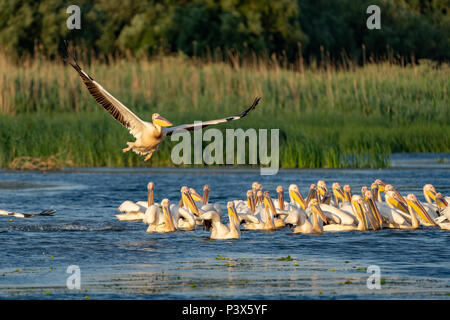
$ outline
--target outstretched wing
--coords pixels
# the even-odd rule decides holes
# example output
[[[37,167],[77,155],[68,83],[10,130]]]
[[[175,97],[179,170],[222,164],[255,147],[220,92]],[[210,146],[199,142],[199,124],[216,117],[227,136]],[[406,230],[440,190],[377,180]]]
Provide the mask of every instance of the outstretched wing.
[[[1,210],[0,211],[0,215],[13,216],[19,218],[31,218],[37,216],[49,216],[53,215],[56,210],[52,209],[47,209],[40,212],[41,213],[25,214],[27,213],[12,212]]]
[[[133,136],[138,140],[145,125],[144,121],[137,116],[118,100],[114,97],[91,77],[85,72],[81,68],[78,64],[74,56],[68,54],[68,51],[64,60],[72,66],[77,71],[88,90],[95,100],[119,122],[128,129]]]
[[[240,114],[221,119],[205,121],[194,124],[185,124],[173,127],[166,128],[165,126],[163,129],[163,133],[168,136],[172,135],[176,131],[186,130],[190,131],[202,128],[208,126],[222,123],[240,119],[244,117],[248,114],[255,109],[261,98],[257,97],[254,101],[252,105],[242,112]]]

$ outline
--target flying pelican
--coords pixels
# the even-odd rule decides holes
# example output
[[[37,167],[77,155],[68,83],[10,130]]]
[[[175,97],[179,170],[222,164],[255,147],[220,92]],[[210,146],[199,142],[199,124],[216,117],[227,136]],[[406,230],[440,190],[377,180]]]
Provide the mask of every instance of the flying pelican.
[[[3,216],[11,216],[19,218],[30,218],[38,216],[52,216],[56,210],[52,209],[46,209],[38,213],[34,213],[28,214],[30,213],[24,213],[14,212],[10,211],[0,210],[0,215]]]
[[[119,220],[124,221],[134,221],[143,219],[147,210],[154,204],[154,182],[149,182],[147,186],[148,193],[148,197],[147,202],[141,201],[134,203],[128,200],[125,201],[119,206],[118,211],[124,213],[115,215]]]
[[[226,239],[239,239],[241,234],[239,229],[240,223],[239,219],[237,216],[236,210],[233,202],[229,201],[227,204],[228,212],[229,222],[228,226],[224,225],[221,221],[220,217],[216,211],[209,211],[201,214],[199,218],[205,221],[206,230],[211,232],[210,238],[219,240]]]
[[[131,150],[140,155],[146,155],[144,161],[149,160],[154,152],[158,149],[159,144],[168,136],[172,135],[174,132],[186,130],[190,131],[212,125],[240,119],[244,117],[254,110],[260,100],[259,96],[255,99],[252,105],[239,114],[220,119],[191,124],[185,124],[173,127],[171,122],[156,113],[152,114],[152,122],[143,121],[105,89],[83,70],[82,70],[74,56],[67,54],[65,60],[77,71],[89,92],[100,105],[106,110],[119,122],[130,131],[136,140],[133,142],[127,142],[128,147],[124,148],[122,152],[127,152]]]

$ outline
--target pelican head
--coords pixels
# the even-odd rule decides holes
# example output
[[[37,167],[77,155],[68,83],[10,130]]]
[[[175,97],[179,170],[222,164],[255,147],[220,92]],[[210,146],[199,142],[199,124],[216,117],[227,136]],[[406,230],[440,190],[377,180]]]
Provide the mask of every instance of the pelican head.
[[[173,218],[171,214],[170,207],[170,201],[167,199],[163,199],[161,202],[161,206],[163,211],[165,223],[166,223],[166,231],[169,232],[174,232],[176,229],[174,225]]]
[[[278,214],[276,212],[276,211],[275,207],[268,191],[265,191],[264,194],[264,204],[265,208],[269,209],[273,214],[274,215]]]
[[[205,185],[203,188],[202,202],[203,204],[207,204],[209,200],[209,197],[210,189],[209,185]]]
[[[236,209],[233,201],[229,201],[227,204],[228,213],[229,217],[230,223],[233,222],[237,225],[240,225],[240,221],[237,215]]]
[[[316,198],[312,198],[308,205],[313,213],[320,217],[323,222],[326,223],[328,222],[327,218],[320,207],[318,200]]]
[[[247,198],[247,202],[248,206],[251,210],[253,212],[255,212],[255,199],[253,195],[253,191],[252,190],[248,190],[246,193]]]
[[[407,206],[406,207],[400,198],[399,199],[398,193],[393,190],[386,191],[385,198],[386,202],[390,208],[394,209],[398,209],[402,211],[403,212],[407,213],[409,212]],[[386,188],[388,186],[387,184]]]
[[[189,188],[189,192],[191,195],[194,201],[201,201],[202,199],[202,197],[198,194],[194,188]]]
[[[181,187],[182,199],[183,204],[185,207],[190,209],[196,216],[200,216],[200,213],[190,193],[188,188],[185,186]]]
[[[414,214],[415,213],[419,216],[428,224],[434,226],[436,226],[436,224],[421,204],[418,200],[416,196],[413,194],[408,194],[406,198],[407,203],[409,212],[413,221],[415,217]]]
[[[334,182],[332,185],[332,188],[333,194],[335,197],[336,203],[339,203],[339,201],[344,202],[346,201],[344,192],[342,191],[341,186],[338,182]]]
[[[351,188],[350,185],[344,185],[343,191],[344,190],[345,199],[347,202],[351,202],[352,200]]]
[[[383,225],[383,220],[378,208],[375,203],[375,200],[374,200],[376,196],[373,195],[372,191],[367,190],[364,195],[365,197],[364,199],[366,200],[369,206],[369,209],[374,217],[375,217],[379,228],[382,229]]]
[[[371,191],[374,197],[373,196],[374,201],[382,202],[381,195],[379,193],[381,192],[380,185],[373,183],[371,186]],[[384,185],[382,188],[384,192]]]
[[[368,230],[368,224],[365,212],[365,205],[364,201],[362,197],[358,195],[353,195],[351,199],[351,203],[353,212],[360,222],[359,226],[360,230]]]
[[[279,207],[282,211],[283,210],[285,209],[284,200],[284,189],[281,185],[276,188],[277,195],[278,193],[278,199]]]
[[[174,125],[166,119],[160,116],[160,114],[156,113],[155,112],[152,116],[152,120],[153,124],[159,127],[169,127]]]
[[[306,204],[303,198],[300,193],[298,186],[295,184],[291,184],[289,187],[289,194],[291,201],[296,203],[304,210],[306,210]]]
[[[149,182],[147,186],[148,192],[148,207],[149,207],[154,204],[154,184],[153,182]]]
[[[444,208],[448,207],[448,203],[444,196],[443,197],[442,193],[436,193],[436,202],[438,206],[438,207],[443,208]]]
[[[263,193],[261,190],[258,190],[256,196],[256,204],[262,203],[264,202]]]
[[[311,199],[316,198],[317,198],[317,188],[315,184],[311,184],[310,187],[310,189],[307,197],[305,201],[305,206],[308,207],[311,200]]]
[[[385,184],[381,179],[376,179],[374,182],[374,184],[378,184],[377,185],[385,187],[386,186],[386,182]]]
[[[436,200],[436,191],[433,185],[431,184],[425,184],[423,188],[423,193],[427,203],[432,204],[434,200],[435,202]]]
[[[361,193],[364,199],[366,200],[366,191],[368,191],[368,187],[367,186],[363,186],[361,189]]]
[[[328,191],[327,188],[325,181],[321,180],[320,179],[317,183],[317,188],[320,193],[321,197],[322,196]]]

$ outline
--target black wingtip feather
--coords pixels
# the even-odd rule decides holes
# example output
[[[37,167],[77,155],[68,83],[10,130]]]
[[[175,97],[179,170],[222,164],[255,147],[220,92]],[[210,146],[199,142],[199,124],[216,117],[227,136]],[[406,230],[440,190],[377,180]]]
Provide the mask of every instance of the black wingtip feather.
[[[252,105],[241,113],[240,116],[240,118],[242,118],[244,117],[253,110],[255,109],[261,99],[261,97],[256,97]]]
[[[78,62],[74,53],[72,55],[69,51],[68,44],[66,40],[64,40],[64,48],[61,54],[64,62],[68,63],[69,64],[80,74],[84,73],[90,80],[94,80],[90,75],[83,71],[82,70],[78,63]]]

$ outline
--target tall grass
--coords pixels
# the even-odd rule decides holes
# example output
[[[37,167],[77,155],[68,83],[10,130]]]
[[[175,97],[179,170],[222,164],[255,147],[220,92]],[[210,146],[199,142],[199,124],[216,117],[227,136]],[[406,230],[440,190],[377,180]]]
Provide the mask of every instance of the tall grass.
[[[217,62],[203,62],[179,55],[137,60],[119,60],[106,64],[99,60],[81,66],[110,92],[144,119],[151,119],[152,112],[158,112],[176,124],[225,116],[239,112],[258,95],[263,97],[259,107],[245,119],[224,125],[218,128],[280,128],[280,162],[283,167],[314,168],[319,167],[385,167],[389,165],[389,154],[393,152],[450,152],[449,66],[444,64],[438,67],[430,62],[404,67],[391,63],[383,63],[340,69],[330,66],[315,68],[281,66],[273,60],[228,64]],[[22,156],[42,157],[55,155],[78,166],[126,166],[171,165],[170,152],[175,142],[164,141],[149,163],[132,153],[122,154],[121,149],[133,138],[100,107],[89,94],[76,73],[70,66],[39,59],[25,61],[19,66],[10,63],[4,56],[0,54],[0,167],[7,167],[16,158]]]

